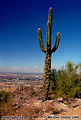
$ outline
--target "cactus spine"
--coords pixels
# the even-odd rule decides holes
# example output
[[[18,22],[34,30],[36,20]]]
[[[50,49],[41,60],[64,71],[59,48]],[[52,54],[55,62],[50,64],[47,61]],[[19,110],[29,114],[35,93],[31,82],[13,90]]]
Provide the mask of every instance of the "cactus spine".
[[[60,37],[60,33],[58,32],[56,37],[56,41],[54,46],[51,50],[51,37],[52,23],[52,9],[50,6],[48,15],[47,30],[47,37],[46,50],[43,44],[41,30],[39,27],[38,32],[38,37],[40,49],[45,53],[45,57],[44,72],[44,79],[43,90],[43,94],[42,101],[46,101],[44,100],[48,99],[48,95],[50,83],[51,77],[51,54],[56,51],[57,47],[58,48]]]

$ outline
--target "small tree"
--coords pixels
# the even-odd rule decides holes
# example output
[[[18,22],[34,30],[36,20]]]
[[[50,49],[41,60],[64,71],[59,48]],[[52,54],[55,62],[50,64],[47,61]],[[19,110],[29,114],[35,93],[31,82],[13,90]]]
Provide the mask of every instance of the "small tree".
[[[57,71],[57,74],[55,86],[54,84],[53,87],[54,85],[53,89],[56,85],[56,88],[54,89],[55,93],[55,97],[64,96],[69,98],[72,97],[81,97],[81,81],[80,76],[77,70],[78,70],[79,66],[78,64],[74,64],[70,61],[69,60],[66,64],[65,69],[61,70],[62,71]],[[55,79],[54,80],[55,82]]]

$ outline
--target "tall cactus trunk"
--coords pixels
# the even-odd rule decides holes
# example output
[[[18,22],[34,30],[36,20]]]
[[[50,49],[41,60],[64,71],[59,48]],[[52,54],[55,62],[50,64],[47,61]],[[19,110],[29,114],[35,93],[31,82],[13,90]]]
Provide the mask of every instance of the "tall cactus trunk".
[[[46,50],[43,44],[41,30],[39,27],[38,31],[38,35],[39,45],[41,49],[45,54],[45,58],[44,71],[44,81],[42,93],[43,93],[42,101],[44,101],[48,99],[48,95],[50,83],[51,77],[51,54],[56,51],[56,50],[58,47],[59,42],[60,38],[60,34],[58,31],[55,44],[53,48],[51,50],[51,36],[52,22],[52,9],[50,6],[49,11],[48,17],[47,28],[47,37]]]
[[[47,52],[45,54],[45,58],[44,71],[44,81],[42,93],[43,93],[42,100],[42,101],[46,101],[44,100],[48,99],[48,95],[50,83],[51,77],[51,54]]]
[[[51,25],[49,21],[47,23],[47,41],[46,48],[45,59],[44,72],[44,79],[43,90],[43,94],[42,101],[46,101],[44,100],[48,99],[48,95],[50,82],[51,78],[51,51],[50,53],[51,49]]]

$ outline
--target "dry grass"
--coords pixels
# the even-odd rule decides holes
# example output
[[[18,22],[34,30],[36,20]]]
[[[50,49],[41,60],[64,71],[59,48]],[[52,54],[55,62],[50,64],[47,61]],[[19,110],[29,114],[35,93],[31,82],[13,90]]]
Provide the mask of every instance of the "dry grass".
[[[39,117],[43,117],[45,114],[46,113],[50,114],[50,110],[51,112],[51,113],[55,114],[58,113],[57,109],[56,109],[51,105],[49,101],[43,102],[41,101],[43,100],[39,100],[34,96],[30,97],[30,93],[31,95],[33,90],[34,92],[33,88],[27,87],[26,89],[25,87],[23,91],[22,91],[19,89],[13,92],[12,94],[12,98],[14,98],[11,104],[9,106],[6,102],[3,107],[3,104],[2,103],[0,108],[1,114],[0,112],[1,116],[0,117],[3,116],[26,116],[27,118],[27,120],[35,120],[35,118]],[[35,90],[34,95],[35,93],[41,96],[40,91],[38,92],[36,92]],[[21,101],[20,96],[20,95],[23,94],[23,97]],[[13,104],[18,103],[16,106]],[[37,88],[36,90],[38,90]],[[23,102],[24,101],[26,102]]]
[[[48,102],[46,103],[45,103],[43,107],[44,107],[45,112],[47,112],[53,114],[59,114],[59,112],[56,107],[51,104]]]
[[[27,119],[29,120],[33,120],[34,118],[35,117],[39,115],[40,111],[42,111],[42,107],[37,105],[33,105],[29,104],[29,105],[22,106],[19,111],[18,109],[16,112],[17,116],[19,115],[20,117],[22,113],[22,116],[27,116]]]
[[[3,103],[4,104],[0,104],[0,118],[3,116],[8,116],[15,115],[15,110],[12,106],[11,108],[11,104]]]
[[[5,103],[5,107],[1,107],[4,108],[2,110],[2,114],[3,112],[2,117],[3,115],[10,116],[26,116],[27,118],[27,120],[33,120],[38,117],[40,116],[40,117],[45,113],[50,113],[55,114],[59,113],[57,109],[53,108],[55,107],[53,106],[49,103],[50,102],[44,103],[40,101],[38,103],[34,102],[33,104],[31,100],[29,104],[24,104],[26,105],[22,106],[18,109],[18,107],[15,108],[14,106],[13,110],[11,106],[7,106]]]

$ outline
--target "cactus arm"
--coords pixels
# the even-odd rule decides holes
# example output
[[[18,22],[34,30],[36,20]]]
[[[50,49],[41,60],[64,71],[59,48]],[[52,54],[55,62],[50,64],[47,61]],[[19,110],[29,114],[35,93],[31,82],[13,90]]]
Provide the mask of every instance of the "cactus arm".
[[[47,51],[51,50],[51,30],[50,21],[48,21],[47,24],[47,47],[46,45],[47,49],[46,47]]]
[[[58,32],[56,37],[56,41],[54,46],[51,51],[51,53],[55,52],[58,47],[60,39],[61,34]]]
[[[48,16],[48,21],[50,21],[50,26],[52,26],[52,8],[50,6]]]
[[[41,29],[39,27],[38,32],[38,37],[40,49],[44,52],[46,52],[46,50],[43,44],[42,38]]]

